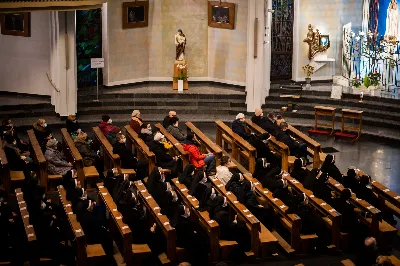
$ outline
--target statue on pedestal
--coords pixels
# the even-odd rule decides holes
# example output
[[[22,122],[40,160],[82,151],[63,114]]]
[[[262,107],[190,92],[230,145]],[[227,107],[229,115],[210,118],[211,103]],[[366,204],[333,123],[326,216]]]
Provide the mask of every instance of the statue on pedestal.
[[[179,61],[184,61],[185,59],[185,54],[186,38],[181,29],[179,29],[177,34],[175,34],[176,55],[176,60]]]
[[[386,41],[391,42],[395,44],[398,38],[398,26],[399,20],[398,9],[398,5],[397,0],[391,0],[387,11],[386,28],[386,32],[384,37]]]

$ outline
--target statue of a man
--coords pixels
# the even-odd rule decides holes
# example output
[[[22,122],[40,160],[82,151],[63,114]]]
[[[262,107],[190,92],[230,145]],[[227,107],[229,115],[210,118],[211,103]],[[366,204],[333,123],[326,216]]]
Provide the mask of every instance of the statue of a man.
[[[181,61],[185,60],[184,54],[185,55],[186,38],[181,29],[179,29],[177,34],[175,34],[176,55],[176,59],[177,61]]]

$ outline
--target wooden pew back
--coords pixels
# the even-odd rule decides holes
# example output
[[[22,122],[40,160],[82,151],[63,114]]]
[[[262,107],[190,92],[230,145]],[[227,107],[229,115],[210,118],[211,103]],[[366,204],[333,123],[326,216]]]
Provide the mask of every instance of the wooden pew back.
[[[168,259],[172,264],[176,263],[176,230],[171,225],[169,220],[167,216],[163,215],[159,206],[155,200],[147,190],[144,184],[140,180],[134,182],[135,185],[139,193],[138,194],[146,208],[148,213],[152,215],[153,219],[157,225],[161,230],[165,236],[167,244],[166,249],[166,255]]]
[[[39,248],[36,234],[34,228],[30,223],[29,213],[27,209],[27,205],[24,199],[23,193],[20,188],[19,188],[15,190],[15,193],[19,209],[25,232],[28,244],[28,249],[30,256],[30,265],[39,265]]]
[[[269,143],[270,148],[271,148],[276,152],[278,153],[281,158],[281,166],[283,170],[288,171],[289,167],[289,159],[290,153],[289,149],[287,145],[277,140],[276,139],[275,137],[271,135],[271,137],[268,143]],[[249,130],[257,135],[263,134],[267,132],[256,124],[251,121],[251,120],[247,119],[246,122],[247,127]]]
[[[208,153],[210,152],[214,154],[216,159],[216,165],[219,166],[220,164],[220,160],[222,156],[222,150],[219,146],[214,143],[203,133],[195,126],[190,122],[186,122],[187,129],[188,133],[190,131],[194,133],[197,139],[200,144],[200,152],[204,154]]]
[[[231,128],[224,124],[220,119],[215,122],[217,126],[216,140],[216,144],[222,147],[222,141],[229,142],[232,148],[232,158],[238,161],[239,159],[239,155],[247,160],[249,165],[249,169],[252,173],[255,169],[256,149],[237,134],[233,132]]]
[[[109,214],[110,231],[113,235],[113,236],[117,235],[122,244],[121,249],[121,253],[123,257],[126,264],[129,265],[133,265],[132,250],[132,242],[133,244],[132,236],[132,232],[127,224],[124,223],[122,218],[123,218],[122,214],[118,211],[117,206],[111,196],[107,188],[105,188],[103,183],[98,183],[97,186],[99,190],[99,197],[103,203],[104,203]]]
[[[73,162],[74,166],[77,171],[78,179],[83,187],[85,184],[85,177],[84,170],[83,159],[75,145],[71,137],[66,128],[62,128],[61,130],[62,136],[62,145],[65,156],[67,157],[69,161]]]
[[[155,125],[165,137],[173,146],[173,150],[174,150],[176,155],[181,156],[183,163],[183,168],[185,168],[188,163],[189,165],[189,156],[188,152],[183,149],[183,145],[172,136],[160,123],[156,124]]]
[[[148,163],[148,174],[150,174],[153,170],[156,164],[156,158],[154,153],[150,151],[148,146],[145,143],[132,128],[128,125],[126,126],[125,126],[127,137],[127,141],[128,147],[130,144],[134,145],[136,153],[137,153],[137,158],[140,160],[146,160]]]
[[[10,172],[8,164],[8,161],[4,150],[2,149],[4,148],[0,148],[0,161],[1,165],[0,180],[2,180],[4,188],[6,191],[10,191],[11,189],[11,181]]]

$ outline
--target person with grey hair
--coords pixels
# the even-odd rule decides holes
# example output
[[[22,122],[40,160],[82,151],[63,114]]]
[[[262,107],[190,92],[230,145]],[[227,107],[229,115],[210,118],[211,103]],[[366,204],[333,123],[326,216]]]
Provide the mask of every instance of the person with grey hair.
[[[239,113],[236,117],[236,118],[232,123],[232,131],[237,134],[245,140],[247,141],[251,139],[254,135],[255,134],[246,132],[246,127],[245,116],[243,113]]]
[[[49,174],[58,175],[56,174],[61,175],[63,176],[73,169],[73,165],[72,163],[67,161],[63,154],[59,151],[57,150],[57,146],[58,142],[55,138],[48,140],[47,144],[46,145],[46,151],[44,155],[48,164],[48,170]]]
[[[357,255],[356,260],[356,265],[359,266],[371,266],[375,265],[378,255],[377,246],[377,242],[375,238],[373,237],[368,237],[364,240],[364,244],[363,247]]]

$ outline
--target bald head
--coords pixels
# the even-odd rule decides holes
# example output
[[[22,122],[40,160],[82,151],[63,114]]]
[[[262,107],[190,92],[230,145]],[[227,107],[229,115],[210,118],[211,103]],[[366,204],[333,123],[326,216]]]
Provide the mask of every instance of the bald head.
[[[176,112],[171,110],[168,115],[170,118],[175,117],[176,116]]]
[[[365,247],[375,250],[376,250],[377,246],[377,243],[375,238],[373,237],[369,237],[365,239],[364,243]]]
[[[257,116],[261,116],[263,114],[263,110],[261,108],[257,108],[256,110],[255,108],[255,115]]]

